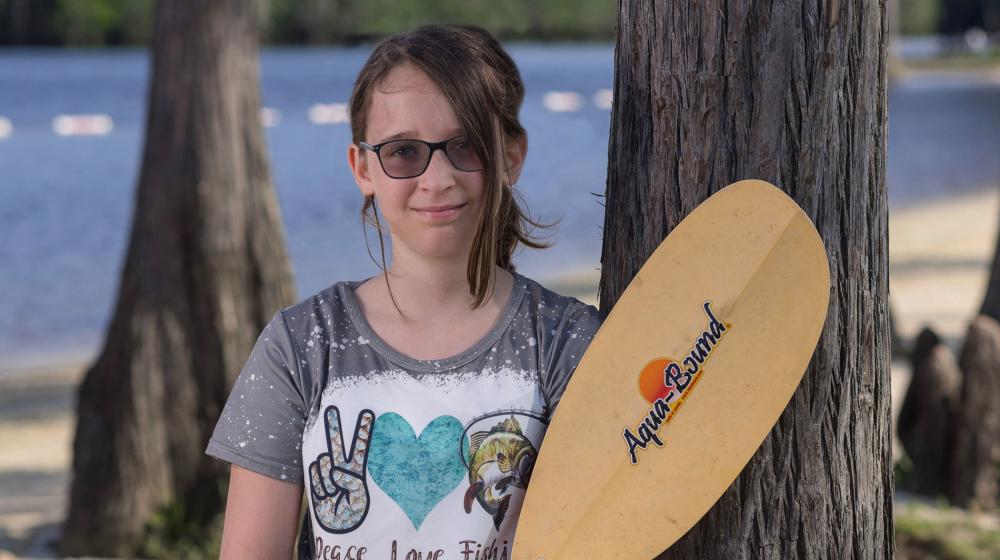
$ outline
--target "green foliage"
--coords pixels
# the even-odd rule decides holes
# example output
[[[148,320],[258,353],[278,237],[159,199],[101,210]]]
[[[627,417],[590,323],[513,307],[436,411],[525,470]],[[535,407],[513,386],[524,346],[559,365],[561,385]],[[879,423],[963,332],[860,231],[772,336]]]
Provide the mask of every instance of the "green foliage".
[[[426,0],[401,3],[390,0],[369,0],[355,6],[358,32],[364,36],[383,36],[426,23],[455,23],[481,25],[502,38],[547,40],[568,39],[609,39],[613,37],[617,14],[617,3],[608,0],[546,1],[514,0],[495,2],[483,0]]]
[[[157,511],[147,526],[146,537],[137,550],[137,556],[145,558],[180,558],[192,560],[205,560],[219,558],[224,517],[220,512],[228,486],[228,479],[224,477],[217,479],[204,481],[197,490],[193,491],[187,499],[174,500]]]
[[[118,25],[120,15],[113,5],[112,0],[92,0],[85,2],[70,0],[59,0],[57,4],[53,23],[56,30],[68,45],[101,45],[105,43],[108,35]]]
[[[941,13],[943,0],[898,0],[899,10],[899,31],[901,35],[911,35],[915,36],[936,34]]]
[[[120,15],[118,26],[115,30],[115,43],[130,45],[140,45],[147,44],[151,38],[155,5],[153,0],[111,0]]]
[[[52,18],[52,28],[61,39],[62,44],[73,46],[94,46],[124,44],[136,45],[148,43],[151,33],[153,14],[153,0],[58,0]]]
[[[899,460],[894,465],[894,483],[897,488],[906,486],[907,481],[913,470],[913,463],[909,456],[904,451]]]
[[[262,42],[301,42],[304,38],[301,33],[297,18],[296,5],[301,3],[294,0],[260,0],[258,4],[258,18]]]
[[[609,0],[410,0],[253,0],[256,6],[262,43],[307,44],[355,43],[375,39],[425,23],[453,23],[476,24],[488,29],[502,39],[555,40],[610,40],[614,37],[617,14],[617,2]],[[149,44],[155,8],[155,0],[49,0],[32,2],[25,22],[15,25],[11,20],[10,0],[0,0],[0,41],[15,44],[55,43],[74,46],[123,45]],[[932,0],[909,0],[915,2]]]

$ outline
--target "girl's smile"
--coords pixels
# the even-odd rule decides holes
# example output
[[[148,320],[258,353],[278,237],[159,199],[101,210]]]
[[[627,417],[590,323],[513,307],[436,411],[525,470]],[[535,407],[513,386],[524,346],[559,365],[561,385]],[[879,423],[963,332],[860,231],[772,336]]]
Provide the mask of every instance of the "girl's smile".
[[[459,214],[466,205],[465,203],[457,205],[449,205],[420,208],[414,209],[420,214],[433,222],[446,222]]]

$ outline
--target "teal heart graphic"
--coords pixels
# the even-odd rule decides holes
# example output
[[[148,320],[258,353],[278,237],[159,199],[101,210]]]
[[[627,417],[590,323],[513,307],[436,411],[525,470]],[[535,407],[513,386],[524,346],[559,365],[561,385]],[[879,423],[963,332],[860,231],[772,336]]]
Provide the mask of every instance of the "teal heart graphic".
[[[372,433],[367,467],[372,480],[392,499],[399,505],[417,529],[432,509],[467,476],[467,472],[459,457],[457,443],[463,436],[463,425],[453,416],[439,416],[428,424],[418,438],[407,420],[398,414],[390,412],[377,417]],[[468,446],[463,440],[462,449]]]

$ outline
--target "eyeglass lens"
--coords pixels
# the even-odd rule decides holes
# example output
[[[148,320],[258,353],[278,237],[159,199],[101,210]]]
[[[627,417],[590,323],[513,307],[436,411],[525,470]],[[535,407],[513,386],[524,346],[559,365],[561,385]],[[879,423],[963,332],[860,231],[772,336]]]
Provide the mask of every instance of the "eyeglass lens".
[[[386,174],[394,178],[409,178],[422,174],[428,165],[431,155],[431,149],[426,143],[410,140],[397,140],[384,143],[379,151],[380,160]],[[463,171],[480,171],[483,167],[478,156],[466,137],[451,139],[445,146],[444,150],[451,164],[457,169]]]

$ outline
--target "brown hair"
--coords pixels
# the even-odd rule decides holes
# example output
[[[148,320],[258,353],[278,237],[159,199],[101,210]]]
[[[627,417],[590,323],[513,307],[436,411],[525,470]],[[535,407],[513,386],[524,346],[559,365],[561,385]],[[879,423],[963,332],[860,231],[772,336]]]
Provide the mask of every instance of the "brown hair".
[[[530,219],[517,201],[512,186],[502,184],[507,168],[504,148],[508,140],[523,138],[526,134],[517,116],[524,97],[524,87],[517,67],[498,41],[487,31],[477,26],[425,25],[387,38],[378,44],[359,73],[350,99],[350,119],[354,144],[365,140],[368,113],[372,94],[393,68],[408,63],[423,71],[438,87],[448,100],[484,166],[485,181],[482,211],[469,255],[467,274],[471,294],[475,297],[473,308],[482,305],[493,289],[493,265],[513,271],[512,255],[518,244],[538,249],[551,246],[529,235],[528,229],[552,227]],[[361,212],[363,224],[370,223],[376,227],[382,256],[382,269],[385,270],[384,244],[374,195],[366,195]]]

